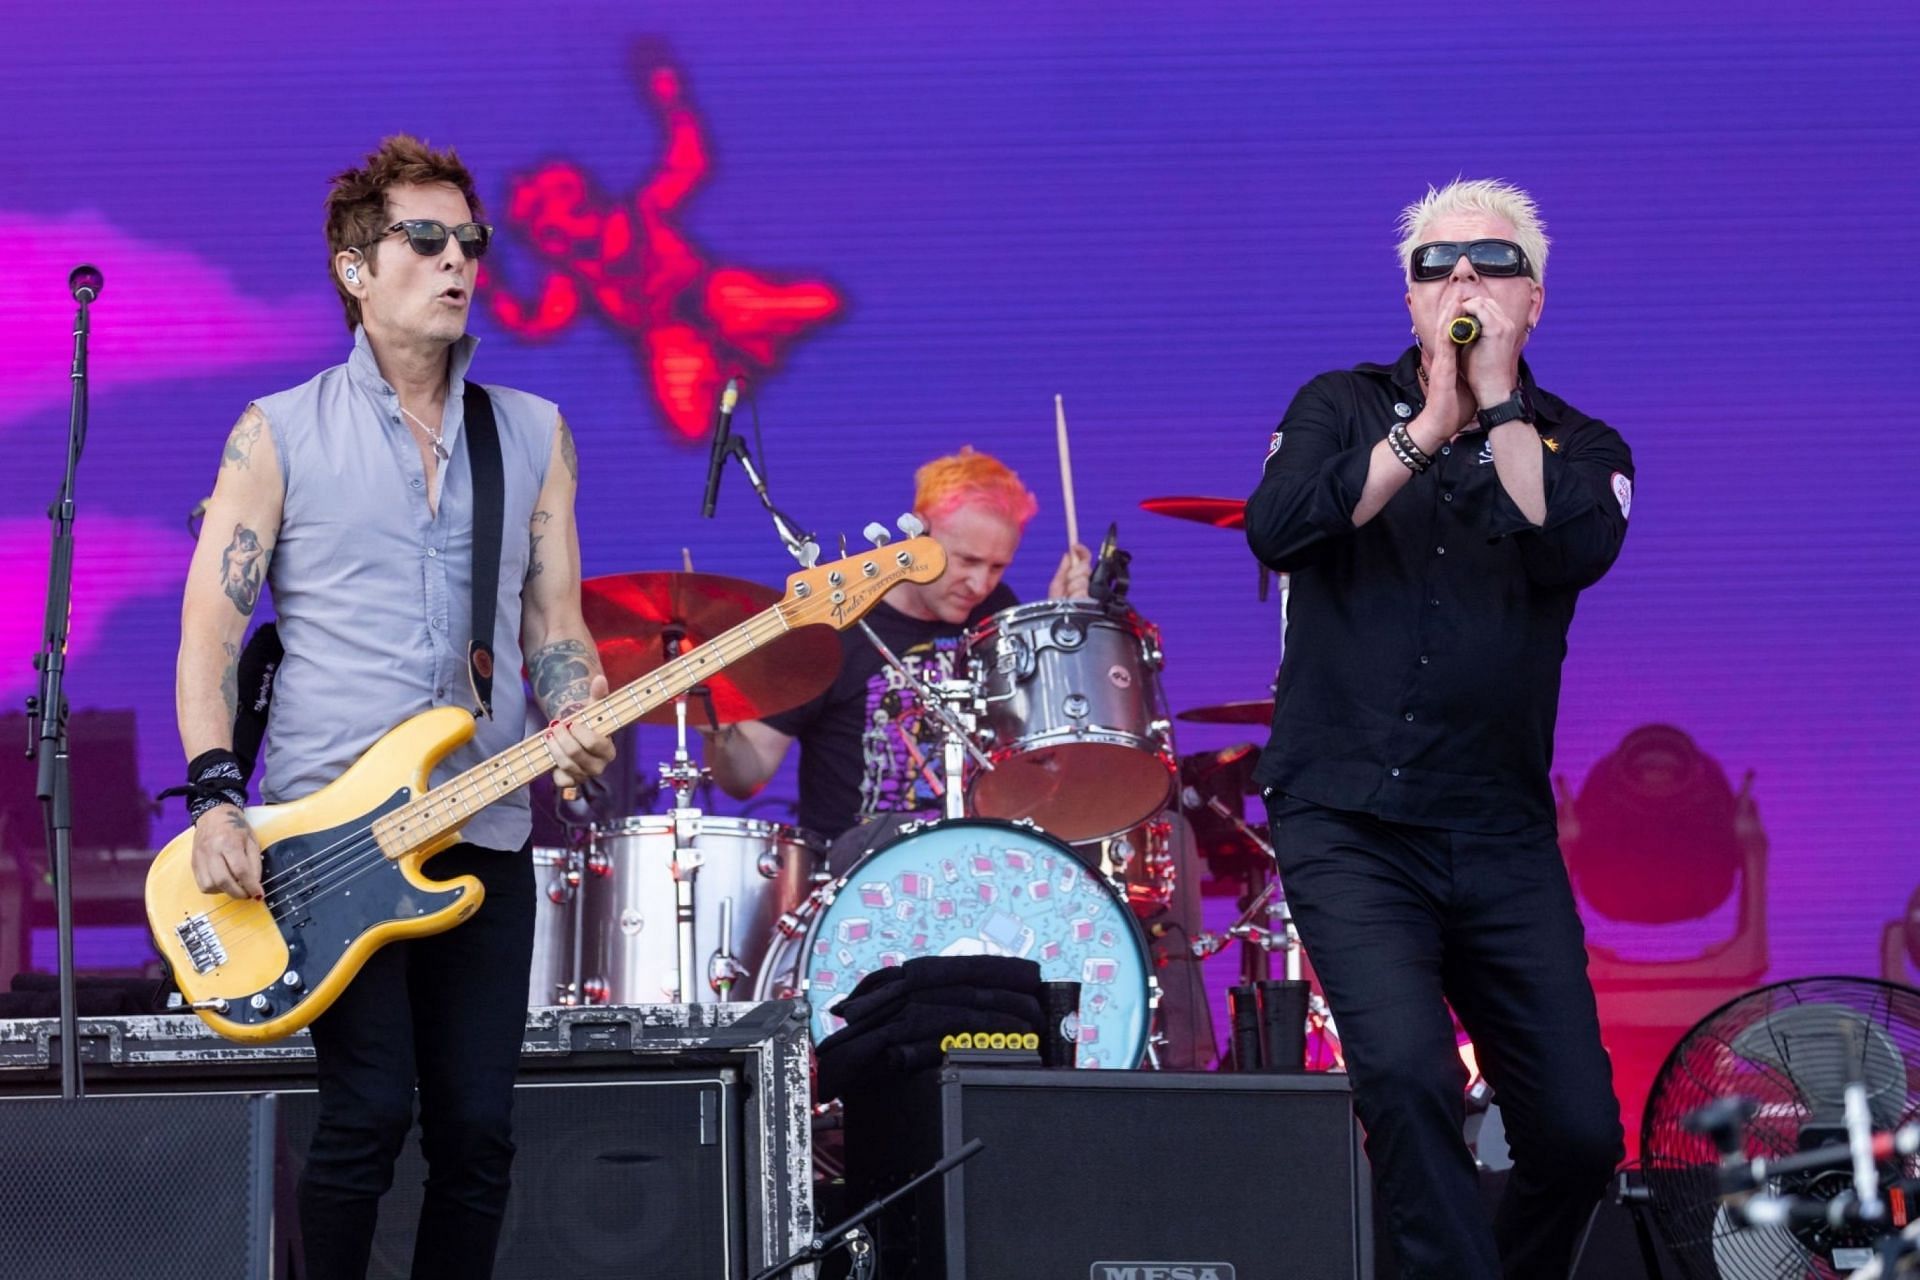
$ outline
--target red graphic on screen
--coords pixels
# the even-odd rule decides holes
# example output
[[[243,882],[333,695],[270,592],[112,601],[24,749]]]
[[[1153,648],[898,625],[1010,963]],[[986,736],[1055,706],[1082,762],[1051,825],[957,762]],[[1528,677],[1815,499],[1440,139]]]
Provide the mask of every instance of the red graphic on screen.
[[[736,374],[751,378],[775,368],[786,345],[840,310],[843,300],[829,284],[814,280],[777,280],[740,265],[716,265],[673,222],[682,205],[708,172],[709,155],[698,117],[685,97],[679,72],[643,51],[634,61],[644,94],[663,118],[667,137],[659,166],[626,201],[602,193],[581,165],[553,161],[510,182],[505,223],[530,246],[548,272],[529,301],[512,295],[495,279],[487,294],[494,317],[512,333],[538,340],[562,331],[588,307],[596,307],[609,323],[632,335],[661,409],[683,438],[696,439],[705,433],[723,381]]]

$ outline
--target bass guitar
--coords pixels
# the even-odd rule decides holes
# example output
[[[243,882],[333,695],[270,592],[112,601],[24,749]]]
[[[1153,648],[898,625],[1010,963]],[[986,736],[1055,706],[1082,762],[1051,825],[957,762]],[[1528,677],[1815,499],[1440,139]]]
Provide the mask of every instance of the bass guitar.
[[[219,1034],[246,1043],[276,1039],[300,1030],[325,1011],[378,948],[391,941],[442,932],[468,918],[482,904],[483,886],[471,875],[436,882],[421,874],[428,859],[458,842],[463,821],[555,767],[540,735],[535,735],[435,787],[428,782],[435,764],[472,737],[475,721],[468,710],[449,706],[422,712],[390,730],[326,788],[290,803],[249,807],[244,813],[262,849],[263,901],[200,891],[192,873],[193,830],[175,836],[155,857],[145,884],[145,908],[154,939],[188,1005]],[[945,569],[945,553],[933,538],[920,536],[793,574],[781,601],[581,710],[574,718],[607,736],[790,630],[814,624],[847,629],[899,584],[934,582]]]

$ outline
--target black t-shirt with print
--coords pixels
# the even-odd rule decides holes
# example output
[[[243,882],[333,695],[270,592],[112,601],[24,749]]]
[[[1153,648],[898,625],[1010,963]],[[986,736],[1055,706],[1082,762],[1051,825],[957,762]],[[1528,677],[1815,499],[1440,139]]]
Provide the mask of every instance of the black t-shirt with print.
[[[855,627],[841,633],[842,664],[833,686],[814,700],[768,718],[765,723],[799,741],[799,825],[831,839],[878,812],[911,812],[937,816],[943,806],[930,781],[941,776],[940,721],[924,713],[917,695],[884,660],[862,631]],[[936,683],[952,674],[963,631],[1018,601],[1003,582],[961,624],[915,619],[881,602],[867,618],[868,624],[910,671]]]

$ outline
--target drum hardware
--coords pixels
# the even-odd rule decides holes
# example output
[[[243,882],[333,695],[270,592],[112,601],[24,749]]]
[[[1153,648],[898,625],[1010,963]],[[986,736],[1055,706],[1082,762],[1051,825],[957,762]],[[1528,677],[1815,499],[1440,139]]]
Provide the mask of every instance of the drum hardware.
[[[920,678],[900,660],[864,619],[857,625],[888,666],[910,687],[916,688],[920,705],[942,725],[942,775],[939,784],[945,817],[955,819],[966,817],[966,792],[963,782],[965,765],[969,756],[983,770],[992,771],[993,760],[973,741],[979,718],[984,712],[980,688],[972,679],[952,678],[935,683]],[[906,527],[907,516],[902,518],[902,529]]]
[[[1177,713],[1177,720],[1193,723],[1247,725],[1271,725],[1275,707],[1274,699],[1264,699],[1234,701],[1192,708]]]
[[[720,941],[715,953],[709,958],[708,971],[709,988],[723,1001],[731,1000],[731,991],[738,979],[751,976],[751,971],[739,963],[729,948],[732,935],[733,898],[727,897],[721,899]]]

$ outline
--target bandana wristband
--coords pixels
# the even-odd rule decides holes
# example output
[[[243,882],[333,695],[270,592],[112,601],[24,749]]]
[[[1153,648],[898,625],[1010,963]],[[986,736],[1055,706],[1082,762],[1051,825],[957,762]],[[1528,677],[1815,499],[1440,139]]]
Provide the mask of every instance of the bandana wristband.
[[[190,819],[196,823],[203,814],[226,803],[243,809],[247,802],[245,777],[237,757],[231,750],[213,749],[198,756],[187,766],[188,782],[183,786],[170,788],[160,793],[162,799],[177,795],[186,797]]]

